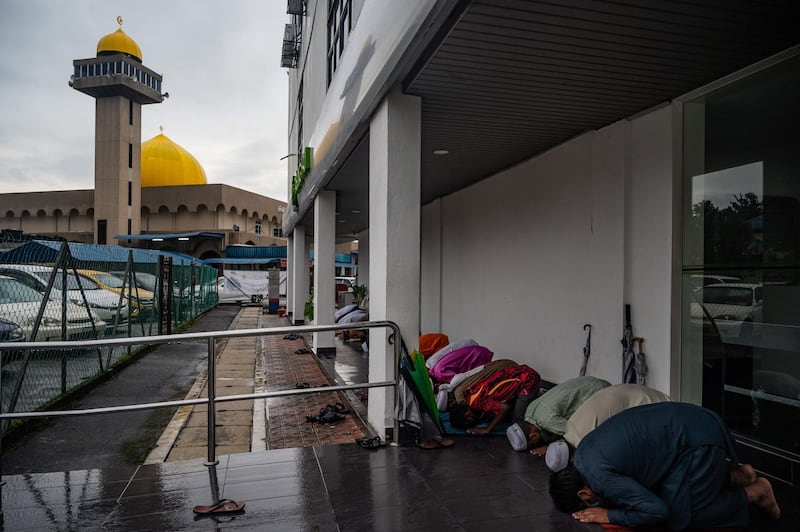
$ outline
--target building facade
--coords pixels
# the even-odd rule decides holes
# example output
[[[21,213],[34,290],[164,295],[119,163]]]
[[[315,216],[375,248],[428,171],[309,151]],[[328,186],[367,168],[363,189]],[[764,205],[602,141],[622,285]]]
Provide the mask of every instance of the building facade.
[[[799,107],[794,91],[800,74],[800,18],[794,2],[740,2],[722,9],[717,2],[551,2],[471,1],[313,0],[290,4],[282,61],[290,75],[289,148],[299,156],[289,162],[288,187],[297,203],[282,219],[289,246],[289,311],[300,317],[310,281],[300,264],[312,244],[318,264],[342,240],[359,240],[359,281],[369,285],[371,319],[397,322],[410,349],[421,332],[444,332],[452,339],[473,338],[500,356],[533,366],[547,380],[559,382],[579,374],[587,322],[592,325],[592,352],[587,372],[615,383],[622,381],[623,308],[630,304],[634,335],[644,338],[647,384],[679,400],[698,403],[720,412],[741,444],[743,456],[777,478],[796,484],[800,474],[800,287],[800,161],[797,154]],[[381,332],[370,333],[370,380],[391,379],[394,364]],[[389,392],[370,391],[369,420],[378,429],[392,426]],[[315,322],[331,324],[333,303],[315,296]],[[327,294],[334,274],[314,269],[315,294]],[[332,336],[321,333],[313,338],[317,349],[334,345]]]

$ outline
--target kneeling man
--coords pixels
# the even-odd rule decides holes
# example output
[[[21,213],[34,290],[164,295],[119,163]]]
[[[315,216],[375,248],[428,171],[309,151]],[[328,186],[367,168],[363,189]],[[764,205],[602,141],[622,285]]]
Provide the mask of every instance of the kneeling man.
[[[689,403],[664,402],[630,408],[610,418],[585,436],[575,451],[574,465],[551,475],[550,492],[557,509],[571,512],[580,522],[609,523],[630,527],[658,525],[673,530],[714,527],[746,527],[748,523],[748,503],[753,503],[773,519],[780,518],[780,511],[768,479],[756,477],[753,467],[738,465],[732,437],[720,418],[714,412]]]

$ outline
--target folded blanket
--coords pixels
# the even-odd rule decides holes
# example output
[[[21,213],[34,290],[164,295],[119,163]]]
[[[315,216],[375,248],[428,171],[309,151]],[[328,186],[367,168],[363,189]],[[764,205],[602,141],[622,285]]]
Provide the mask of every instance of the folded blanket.
[[[453,427],[450,422],[449,417],[449,413],[445,412],[439,414],[444,429],[447,434],[455,435],[462,434],[467,434],[466,429]],[[499,436],[506,436],[506,431],[510,424],[507,422],[500,422],[488,435]],[[477,427],[484,427],[488,426],[488,422],[482,422],[474,426]]]

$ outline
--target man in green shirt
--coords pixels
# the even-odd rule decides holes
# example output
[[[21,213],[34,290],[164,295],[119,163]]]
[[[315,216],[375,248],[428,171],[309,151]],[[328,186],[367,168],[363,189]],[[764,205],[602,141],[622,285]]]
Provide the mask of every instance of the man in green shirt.
[[[562,437],[566,431],[567,420],[578,408],[582,403],[596,392],[611,385],[608,381],[590,376],[581,376],[566,381],[554,387],[529,404],[525,412],[524,421],[511,425],[507,431],[507,436],[512,447],[517,451],[533,449],[530,453],[540,455],[546,451],[546,445],[540,448],[541,444],[546,444]]]

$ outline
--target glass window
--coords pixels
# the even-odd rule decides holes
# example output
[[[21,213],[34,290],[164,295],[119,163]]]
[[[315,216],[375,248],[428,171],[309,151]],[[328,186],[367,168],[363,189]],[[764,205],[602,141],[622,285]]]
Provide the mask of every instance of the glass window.
[[[800,128],[800,98],[796,97],[800,79],[800,58],[795,58],[728,85],[684,104],[684,197],[682,345],[682,391],[690,398],[720,413],[735,432],[764,444],[796,452],[800,449],[800,247]]]
[[[328,7],[327,36],[327,84],[329,85],[336,70],[339,59],[345,47],[346,42],[352,27],[352,7],[351,9],[352,0],[329,0]]]

